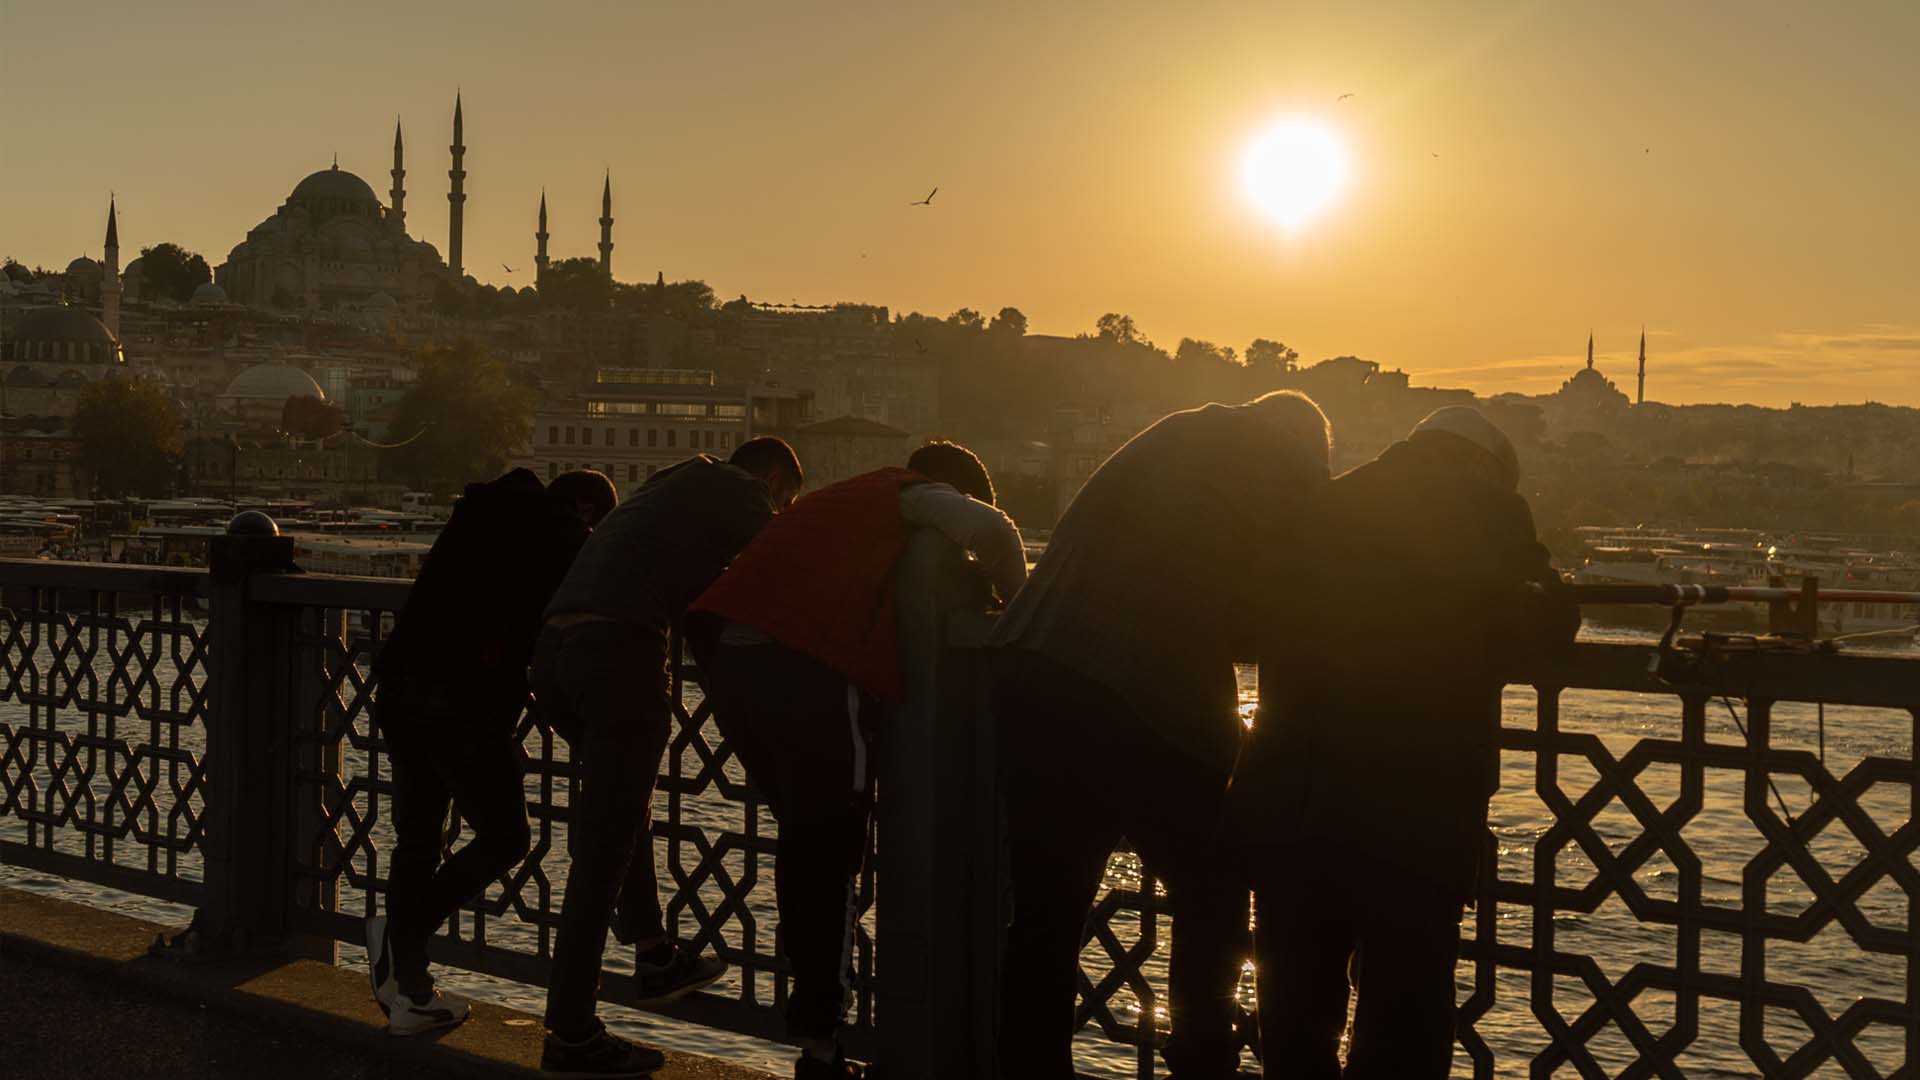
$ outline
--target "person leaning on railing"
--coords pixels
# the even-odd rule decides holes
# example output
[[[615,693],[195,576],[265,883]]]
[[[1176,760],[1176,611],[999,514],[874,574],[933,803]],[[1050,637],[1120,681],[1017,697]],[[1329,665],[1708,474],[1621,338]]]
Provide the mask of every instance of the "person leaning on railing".
[[[793,1075],[804,1080],[857,1077],[861,1071],[846,1061],[838,1039],[850,999],[855,887],[873,803],[872,741],[883,725],[886,706],[901,701],[904,684],[893,595],[896,565],[916,529],[930,528],[976,556],[979,572],[1003,598],[1013,595],[1026,576],[1024,550],[1014,523],[995,508],[992,481],[976,456],[959,445],[935,442],[916,450],[905,468],[885,468],[850,478],[810,494],[766,528],[689,611],[688,632],[721,733],[766,800],[780,830],[775,881],[781,940],[794,972],[785,1018],[787,1037],[802,1047]]]
[[[663,1054],[612,1036],[597,1018],[596,1003],[608,927],[635,949],[636,1006],[662,1005],[718,980],[727,969],[720,959],[701,955],[669,939],[658,897],[650,832],[651,797],[673,721],[668,634],[685,609],[763,527],[791,502],[804,480],[792,448],[778,438],[758,437],[739,445],[726,462],[701,454],[657,473],[609,514],[583,548],[551,601],[533,656],[532,679],[537,713],[566,739],[581,787],[569,809],[567,886],[556,938],[547,1002],[543,1069],[572,1076],[634,1076],[660,1068]]]
[[[1293,530],[1299,506],[1327,480],[1330,437],[1326,418],[1311,399],[1279,391],[1239,406],[1211,405],[1170,415],[1133,438],[1097,470],[1069,507],[1027,584],[1000,620],[994,635],[995,702],[1005,780],[1013,907],[1001,984],[1000,1056],[1006,1076],[1071,1079],[1077,967],[1083,921],[1099,890],[1109,858],[1123,835],[1166,886],[1173,917],[1170,985],[1171,1037],[1163,1053],[1174,1077],[1234,1076],[1239,1056],[1236,990],[1249,944],[1246,887],[1217,843],[1219,817],[1241,734],[1234,663],[1251,657],[1255,627],[1270,614],[1265,583],[1281,571],[1272,555]]]
[[[531,842],[522,787],[523,757],[514,734],[528,694],[525,672],[544,607],[594,525],[612,509],[618,496],[610,479],[594,471],[568,472],[544,488],[532,471],[516,469],[491,482],[470,484],[432,546],[389,638],[373,661],[378,725],[386,741],[393,774],[392,818],[396,835],[384,915],[367,920],[370,979],[392,1034],[406,1035],[460,1023],[468,1013],[467,1004],[436,993],[428,965],[427,940],[456,910],[525,856]],[[443,830],[450,803],[456,804],[472,838],[442,864]]]
[[[1580,619],[1536,535],[1527,502],[1516,493],[1518,462],[1508,438],[1473,408],[1452,407],[1436,411],[1377,459],[1332,480],[1308,507],[1300,525],[1303,541],[1287,558],[1303,572],[1286,608],[1273,613],[1259,658],[1262,702],[1229,793],[1229,817],[1255,887],[1259,1011],[1266,1072],[1275,1078],[1441,1080],[1450,1074],[1455,965],[1462,907],[1472,899],[1487,834],[1488,801],[1498,785],[1497,737],[1502,687],[1534,657],[1570,648]],[[1358,997],[1344,1074],[1337,1054],[1347,1015],[1350,965]]]

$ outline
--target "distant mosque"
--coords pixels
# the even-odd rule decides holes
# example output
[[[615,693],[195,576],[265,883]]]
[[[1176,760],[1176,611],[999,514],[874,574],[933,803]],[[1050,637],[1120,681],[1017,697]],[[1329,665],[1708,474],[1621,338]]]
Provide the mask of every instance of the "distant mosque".
[[[1646,363],[1646,337],[1643,329],[1639,342],[1638,373],[1636,398],[1631,399],[1595,367],[1594,354],[1594,338],[1590,332],[1587,348],[1586,365],[1565,381],[1557,393],[1558,397],[1569,404],[1590,409],[1607,409],[1645,403]]]
[[[389,206],[383,206],[373,188],[359,176],[334,164],[301,180],[273,215],[254,227],[215,270],[215,280],[232,302],[256,308],[278,308],[305,312],[383,312],[417,314],[431,304],[441,284],[465,282],[463,241],[465,192],[463,108],[456,94],[451,151],[448,246],[445,262],[432,243],[411,237],[406,229],[404,148],[400,125],[396,122]],[[612,223],[610,172],[603,185],[599,268],[611,277]],[[539,214],[537,274],[546,270],[546,204],[543,190]]]

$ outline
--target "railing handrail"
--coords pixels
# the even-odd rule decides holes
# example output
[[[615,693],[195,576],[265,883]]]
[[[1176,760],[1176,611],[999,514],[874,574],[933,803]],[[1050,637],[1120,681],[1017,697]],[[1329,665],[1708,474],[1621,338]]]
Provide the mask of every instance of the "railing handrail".
[[[49,588],[77,588],[138,594],[183,595],[206,596],[207,569],[22,558],[0,558],[0,585],[11,587]]]

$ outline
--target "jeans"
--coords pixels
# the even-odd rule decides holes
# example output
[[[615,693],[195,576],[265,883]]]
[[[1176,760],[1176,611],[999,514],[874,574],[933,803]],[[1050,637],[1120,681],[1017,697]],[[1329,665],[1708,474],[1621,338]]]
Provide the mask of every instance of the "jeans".
[[[1227,778],[1161,741],[1114,691],[1033,654],[1007,651],[995,657],[995,703],[1001,731],[1013,908],[1002,971],[1000,1055],[1003,1076],[1065,1080],[1075,1075],[1071,1054],[1079,955],[1086,938],[1086,922],[1112,853],[1124,836],[1165,885],[1172,914],[1169,1002],[1173,1033],[1162,1054],[1175,1078],[1230,1077],[1238,1071],[1237,991],[1243,961],[1251,950],[1247,887],[1219,839],[1218,824]]]
[[[1262,1041],[1267,1075],[1279,1080],[1443,1080],[1449,1076],[1453,1045],[1454,973],[1462,905],[1436,883],[1349,851],[1297,849],[1272,852],[1255,871],[1257,925],[1256,942]],[[1339,1039],[1346,1024],[1350,982],[1358,992],[1345,1071],[1338,1060]]]
[[[864,856],[873,803],[870,709],[853,702],[846,679],[820,663],[780,645],[700,645],[699,658],[719,730],[765,800],[780,829],[775,880],[780,942],[795,972],[784,1018],[789,1039],[833,1038],[851,1003],[857,878]]]
[[[402,991],[418,998],[432,991],[426,944],[433,931],[525,856],[531,843],[523,787],[524,759],[514,734],[523,701],[518,697],[467,703],[437,684],[398,678],[379,687],[377,695],[378,722],[387,743],[393,781],[391,809],[396,837],[386,902],[396,978]],[[468,842],[442,862],[444,830],[450,805],[456,808],[472,834]]]
[[[569,866],[547,998],[546,1026],[565,1037],[581,1036],[592,1029],[606,939],[617,906],[624,934],[641,942],[665,938],[649,830],[652,795],[672,722],[666,634],[622,623],[590,622],[569,627],[544,629],[535,647],[532,670],[536,704],[542,717],[566,739],[579,788],[569,808]]]

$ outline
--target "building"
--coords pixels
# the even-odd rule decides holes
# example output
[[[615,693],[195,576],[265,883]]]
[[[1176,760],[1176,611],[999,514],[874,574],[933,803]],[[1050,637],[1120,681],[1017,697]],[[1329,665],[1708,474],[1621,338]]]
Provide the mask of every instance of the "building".
[[[584,393],[547,403],[536,414],[530,442],[515,458],[513,464],[530,468],[545,480],[576,468],[600,469],[624,489],[699,451],[724,458],[751,434],[751,398],[746,385],[720,383],[712,371],[644,368],[601,368]]]
[[[801,462],[805,483],[803,491],[812,491],[844,479],[887,466],[903,466],[909,456],[911,432],[860,417],[843,416],[835,419],[811,424],[784,434]]]

